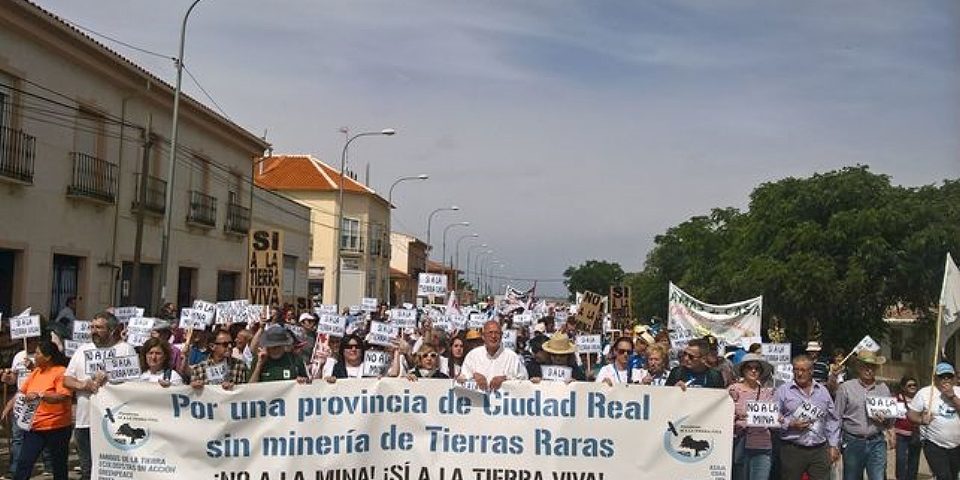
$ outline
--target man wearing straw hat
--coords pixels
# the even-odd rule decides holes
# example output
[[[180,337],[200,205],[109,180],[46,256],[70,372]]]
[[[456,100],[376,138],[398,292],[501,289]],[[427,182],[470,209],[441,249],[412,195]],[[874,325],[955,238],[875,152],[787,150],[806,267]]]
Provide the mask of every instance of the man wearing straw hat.
[[[919,424],[925,458],[937,480],[955,480],[960,472],[960,417],[957,412],[960,407],[960,387],[956,386],[956,371],[950,363],[942,362],[935,367],[934,385],[920,389],[908,406],[908,419]]]
[[[866,407],[868,397],[892,397],[886,384],[876,381],[876,369],[886,362],[886,358],[868,350],[861,350],[856,356],[858,377],[845,382],[837,388],[835,402],[837,413],[841,420],[842,441],[845,446],[843,453],[843,476],[844,480],[861,479],[865,470],[868,480],[884,480],[887,452],[889,430],[893,422],[881,415],[869,416]]]

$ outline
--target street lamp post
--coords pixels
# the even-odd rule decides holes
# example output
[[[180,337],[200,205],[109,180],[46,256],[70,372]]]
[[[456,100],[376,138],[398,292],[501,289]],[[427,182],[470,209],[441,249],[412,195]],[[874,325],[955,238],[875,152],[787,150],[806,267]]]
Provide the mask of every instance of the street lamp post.
[[[363,132],[354,135],[347,140],[342,150],[339,177],[337,211],[337,223],[335,227],[335,257],[336,273],[335,277],[336,285],[336,303],[338,307],[342,306],[341,300],[342,282],[342,274],[341,243],[343,215],[344,187],[345,166],[347,149],[352,142],[358,138],[365,136],[381,135],[392,136],[397,132],[392,128],[388,128],[380,131]]]
[[[186,24],[189,16],[200,0],[194,0],[183,17],[180,34],[178,56],[175,63],[176,71],[173,105],[169,160],[167,172],[167,186],[165,194],[165,208],[163,220],[163,227],[161,251],[161,268],[159,281],[160,287],[160,305],[166,303],[168,291],[167,286],[167,272],[169,265],[169,255],[172,218],[172,210],[176,154],[178,138],[178,126],[179,104],[181,89],[185,38]]]
[[[468,282],[471,277],[471,259],[470,261],[472,251],[476,248],[487,248],[488,244],[484,243],[482,244],[469,246],[467,250],[467,263],[465,272]],[[474,288],[476,291],[476,287],[474,284]]]
[[[505,263],[501,261],[497,261],[492,264],[488,273],[487,283],[487,287],[488,291],[493,292],[492,287],[494,285],[493,276],[493,268],[497,268],[501,269],[505,267]]]
[[[455,244],[456,245],[455,249],[454,272],[454,285],[456,290],[458,286],[459,274],[459,250],[461,241],[467,238],[475,238],[479,237],[479,234],[475,233],[464,235],[458,238]]]
[[[392,202],[392,195],[394,187],[401,182],[411,180],[426,180],[430,177],[425,174],[421,174],[417,176],[408,176],[399,178],[392,183],[389,189],[388,198],[388,203],[391,209],[395,208]]]
[[[404,181],[415,180],[426,180],[430,177],[426,174],[422,174],[415,176],[409,176],[401,177],[394,181],[391,185],[388,192],[388,205],[391,210],[395,208],[392,201],[392,195],[394,188],[398,184]],[[389,273],[390,269],[388,264],[388,278],[386,296],[387,303],[392,305],[391,299],[392,283]],[[392,258],[392,251],[388,258]]]
[[[435,214],[442,211],[458,211],[459,207],[455,205],[448,207],[444,207],[438,208],[434,210],[428,215],[427,234],[427,260],[429,260],[432,249],[431,238],[431,229],[432,219]],[[426,267],[429,274],[429,262]]]
[[[482,288],[481,279],[483,271],[481,261],[481,257],[488,254],[492,254],[494,251],[493,249],[489,249],[486,251],[478,253],[475,259],[477,271],[476,274],[477,283],[477,287],[478,293],[482,293]]]
[[[446,256],[446,236],[449,229],[455,227],[459,226],[466,227],[470,226],[470,222],[464,221],[460,222],[451,224],[444,228],[442,236],[441,265],[443,270],[447,269],[446,268]],[[456,286],[454,283],[454,287]],[[443,271],[440,272],[443,273]]]

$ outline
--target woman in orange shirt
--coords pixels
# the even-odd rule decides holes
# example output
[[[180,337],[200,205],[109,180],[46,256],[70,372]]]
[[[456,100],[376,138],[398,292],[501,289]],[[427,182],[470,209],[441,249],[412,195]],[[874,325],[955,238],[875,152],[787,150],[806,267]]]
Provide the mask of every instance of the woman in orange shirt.
[[[55,344],[45,339],[36,348],[34,359],[36,366],[25,381],[20,391],[28,405],[37,404],[29,431],[24,432],[23,442],[17,466],[15,480],[25,480],[31,477],[34,464],[45,447],[51,452],[54,480],[68,480],[67,468],[68,448],[72,429],[71,400],[72,392],[64,386],[63,381],[67,359]]]

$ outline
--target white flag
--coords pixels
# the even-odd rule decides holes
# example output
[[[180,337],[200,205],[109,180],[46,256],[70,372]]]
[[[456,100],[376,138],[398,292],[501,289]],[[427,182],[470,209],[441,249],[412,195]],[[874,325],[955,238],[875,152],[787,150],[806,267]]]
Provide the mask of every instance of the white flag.
[[[854,349],[854,352],[859,352],[865,350],[873,352],[877,352],[880,351],[880,347],[878,343],[868,335],[867,335],[858,343]]]
[[[939,351],[943,351],[947,342],[951,337],[960,327],[960,270],[948,252],[946,259],[944,274],[939,304],[942,309],[942,321],[940,338]]]

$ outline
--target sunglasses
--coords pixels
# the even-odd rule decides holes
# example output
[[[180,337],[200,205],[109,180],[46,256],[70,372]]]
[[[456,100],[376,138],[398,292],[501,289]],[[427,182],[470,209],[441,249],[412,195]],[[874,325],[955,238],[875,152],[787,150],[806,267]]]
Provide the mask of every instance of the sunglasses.
[[[689,357],[693,359],[699,358],[703,355],[695,355],[685,351],[680,354],[684,357]]]
[[[356,344],[348,344],[344,346],[345,351],[346,350],[353,350],[360,349],[360,345]]]
[[[937,375],[937,378],[942,379],[952,379],[956,376],[954,374],[950,374],[949,373],[945,374]]]
[[[231,346],[233,342],[229,341],[225,341],[227,342],[213,342],[214,345],[225,346]]]
[[[909,383],[905,385],[905,388],[916,388],[919,386],[915,383]]]
[[[634,351],[631,349],[617,349],[617,353],[620,354],[630,354]]]
[[[746,370],[752,370],[761,371],[762,369],[760,365],[756,364],[748,364],[743,367],[745,371]]]
[[[440,355],[436,352],[431,352],[427,353],[421,354],[421,357],[428,358],[436,358]]]

